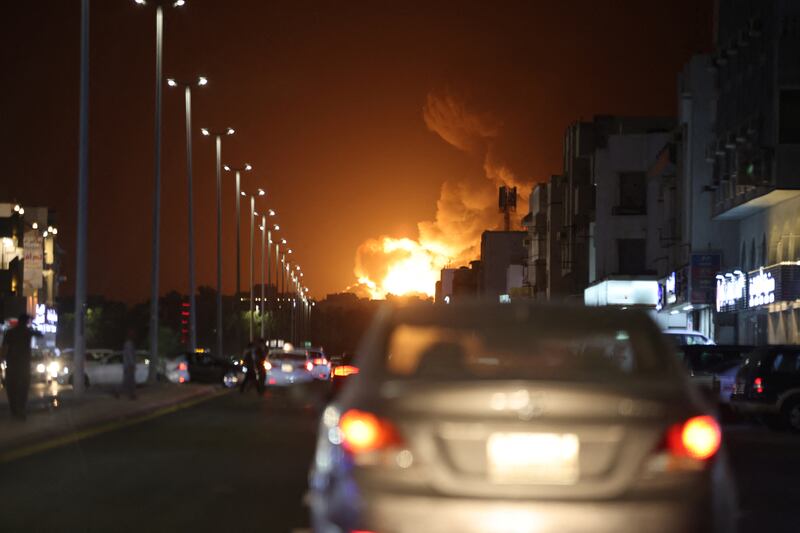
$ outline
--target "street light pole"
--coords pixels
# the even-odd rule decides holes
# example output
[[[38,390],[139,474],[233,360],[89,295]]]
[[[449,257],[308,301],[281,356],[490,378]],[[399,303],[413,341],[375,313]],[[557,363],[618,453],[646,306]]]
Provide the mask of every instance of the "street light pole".
[[[197,348],[196,325],[196,288],[195,269],[194,236],[193,196],[192,149],[191,100],[192,83],[180,83],[170,77],[166,83],[171,87],[176,87],[180,85],[184,86],[185,106],[187,175],[188,247],[189,279],[189,328],[188,351],[193,354]],[[207,78],[200,76],[196,82],[198,86],[205,86],[208,82]]]
[[[222,357],[223,353],[223,328],[222,295],[222,181],[221,177],[222,165],[222,135],[233,135],[236,131],[229,126],[224,133],[217,132],[213,132],[206,128],[201,128],[202,135],[215,137],[216,164],[215,169],[216,174],[217,226],[217,255],[216,259],[217,265],[216,290],[216,353],[218,357]]]
[[[240,243],[240,221],[241,217],[240,202],[240,197],[242,196],[241,187],[241,172],[252,170],[252,166],[246,163],[243,167],[235,168],[225,165],[222,167],[227,171],[233,171],[235,174],[235,189],[236,201],[235,202],[236,212],[236,292],[234,309],[236,314],[236,328],[238,334],[240,327],[240,317],[239,313],[241,309],[241,299],[240,295],[241,291],[240,283],[241,269],[240,260],[241,262]],[[238,341],[241,340],[240,335]]]
[[[266,303],[265,282],[266,274],[265,270],[267,265],[265,261],[266,245],[266,215],[262,215],[261,232],[261,285],[260,326],[260,338],[265,340],[265,317]]]
[[[89,120],[89,42],[90,4],[89,0],[81,0],[81,28],[80,47],[81,57],[79,99],[79,137],[78,184],[76,268],[73,376],[84,376],[85,333],[86,271],[88,192],[88,149],[89,139],[88,134]],[[82,395],[84,388],[84,379],[73,379],[73,390],[76,395]]]
[[[159,271],[160,235],[160,207],[161,199],[160,195],[161,181],[161,117],[162,95],[162,66],[163,44],[163,9],[161,5],[156,5],[156,69],[155,92],[155,158],[154,181],[154,194],[152,236],[151,293],[150,326],[150,356],[154,363],[150,365],[149,381],[155,381],[159,358],[158,346],[159,322]]]
[[[254,228],[255,206],[255,197],[251,195],[250,198],[250,250],[249,273],[250,300],[249,303],[250,310],[249,323],[249,340],[252,344],[254,340]]]

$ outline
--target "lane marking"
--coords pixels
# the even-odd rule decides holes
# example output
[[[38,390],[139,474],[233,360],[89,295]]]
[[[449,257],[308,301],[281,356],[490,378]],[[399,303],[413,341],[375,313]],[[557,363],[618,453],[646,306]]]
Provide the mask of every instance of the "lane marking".
[[[233,389],[229,389],[219,393],[214,393],[191,399],[158,409],[149,413],[106,423],[67,434],[42,442],[14,449],[0,454],[0,464],[16,460],[93,437],[102,434],[142,423],[219,397],[228,393]]]

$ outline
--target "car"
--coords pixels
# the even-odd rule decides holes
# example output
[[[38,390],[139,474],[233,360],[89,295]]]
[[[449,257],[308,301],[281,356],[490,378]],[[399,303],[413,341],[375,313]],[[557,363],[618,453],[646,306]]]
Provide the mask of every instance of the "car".
[[[690,329],[684,329],[672,328],[664,331],[663,333],[678,346],[693,345],[713,345],[714,341],[701,333]]]
[[[205,351],[194,352],[196,353],[188,352],[184,354],[190,381],[204,383],[217,383],[222,385],[227,388],[235,387],[241,380],[243,376],[244,369],[239,358],[233,357],[219,358]]]
[[[736,381],[731,400],[731,407],[737,413],[761,420],[774,429],[788,428],[794,431],[800,431],[800,345],[771,345],[758,348],[747,356],[736,377]]]
[[[733,391],[737,373],[747,354],[753,350],[754,346],[742,345],[687,345],[679,347],[679,355],[688,370],[691,381],[702,387],[716,392],[720,404],[728,405]]]
[[[344,386],[352,380],[354,376],[358,375],[360,369],[356,366],[354,354],[343,354],[331,357],[331,395],[335,396],[339,394]]]
[[[101,355],[99,359],[87,358],[84,364],[84,383],[85,387],[99,385],[122,385],[123,373],[123,356],[121,352],[113,352],[109,354]],[[146,383],[149,373],[150,359],[145,356],[137,354],[134,376],[137,386]],[[74,372],[64,372],[60,381],[73,384],[75,377]],[[71,363],[71,359],[67,360]]]
[[[31,381],[35,383],[38,382],[50,383],[57,380],[62,373],[65,366],[57,355],[50,350],[34,349],[31,354]]]
[[[331,380],[331,363],[326,356],[322,348],[308,348],[306,350],[307,354],[311,360],[313,365],[311,372],[315,379],[326,381]]]
[[[191,375],[189,371],[187,356],[183,355],[180,355],[165,359],[163,366],[163,375],[166,380],[172,383],[186,383],[191,381]]]
[[[489,532],[688,532],[735,531],[734,499],[719,424],[653,321],[641,311],[535,304],[515,300],[508,304],[462,303],[445,306],[390,304],[378,313],[358,352],[359,373],[323,411],[309,480],[312,527],[318,533],[361,531],[424,532],[428,531]]]
[[[316,378],[313,373],[314,367],[314,363],[306,350],[298,349],[274,349],[269,352],[268,357],[263,363],[266,371],[265,379],[267,387],[283,387],[297,384],[313,382]]]

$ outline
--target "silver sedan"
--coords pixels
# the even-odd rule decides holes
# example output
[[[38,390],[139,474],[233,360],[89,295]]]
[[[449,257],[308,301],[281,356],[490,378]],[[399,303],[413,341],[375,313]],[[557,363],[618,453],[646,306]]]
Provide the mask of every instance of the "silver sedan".
[[[379,315],[360,348],[359,373],[324,412],[320,424],[316,453],[310,474],[310,498],[314,531],[325,533],[358,531],[403,532],[661,532],[735,531],[735,498],[731,492],[719,425],[697,390],[689,383],[670,346],[647,316],[637,311],[515,304],[477,304],[386,307]]]

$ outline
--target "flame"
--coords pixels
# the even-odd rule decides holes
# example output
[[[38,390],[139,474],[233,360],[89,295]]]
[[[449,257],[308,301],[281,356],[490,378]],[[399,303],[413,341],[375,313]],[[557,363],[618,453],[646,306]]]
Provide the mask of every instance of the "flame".
[[[388,295],[402,296],[419,295],[430,297],[434,295],[435,285],[439,278],[440,270],[450,261],[446,256],[438,252],[431,246],[426,246],[418,241],[407,238],[396,238],[385,236],[378,239],[371,239],[362,244],[359,264],[356,271],[362,273],[358,278],[359,287],[373,299],[384,299]],[[371,257],[382,263],[382,268],[377,269],[377,273],[371,274],[379,279],[372,279],[367,272],[376,272],[365,267],[364,263],[368,263]]]

